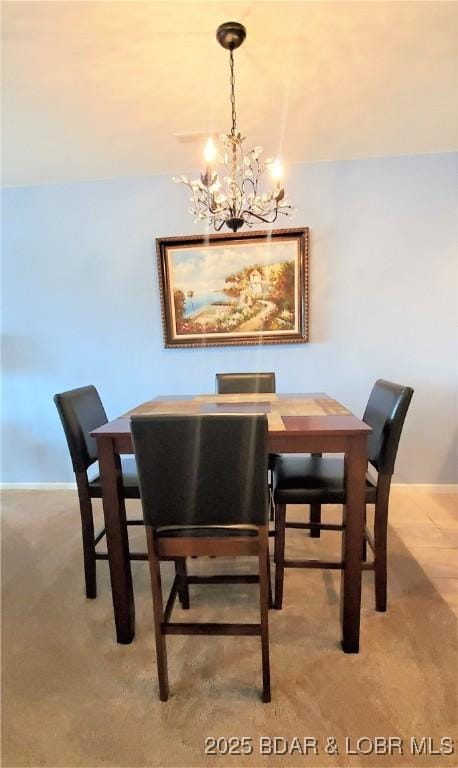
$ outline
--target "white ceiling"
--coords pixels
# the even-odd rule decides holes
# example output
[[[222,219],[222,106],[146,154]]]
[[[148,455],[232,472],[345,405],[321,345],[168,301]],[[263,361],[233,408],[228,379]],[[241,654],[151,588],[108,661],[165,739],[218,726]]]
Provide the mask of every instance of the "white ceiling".
[[[243,22],[247,28],[247,40],[236,54],[236,93],[239,126],[250,146],[263,143],[269,155],[280,154],[287,163],[450,151],[457,148],[457,4],[452,2],[197,2],[111,2],[3,2],[3,184],[22,185],[178,172],[201,166],[202,140],[181,143],[174,133],[229,130],[228,54],[215,41],[216,26],[229,19]]]

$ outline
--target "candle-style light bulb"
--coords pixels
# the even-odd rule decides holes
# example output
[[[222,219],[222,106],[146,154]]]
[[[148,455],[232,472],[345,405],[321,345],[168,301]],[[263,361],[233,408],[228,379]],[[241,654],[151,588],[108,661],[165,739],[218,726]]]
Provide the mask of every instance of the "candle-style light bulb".
[[[205,146],[204,157],[208,165],[209,165],[215,160],[216,156],[216,147],[212,138],[213,137],[209,137]]]
[[[274,180],[275,180],[278,186],[279,183],[283,173],[283,169],[281,163],[279,159],[275,159],[273,163],[271,164],[270,169],[271,174]]]

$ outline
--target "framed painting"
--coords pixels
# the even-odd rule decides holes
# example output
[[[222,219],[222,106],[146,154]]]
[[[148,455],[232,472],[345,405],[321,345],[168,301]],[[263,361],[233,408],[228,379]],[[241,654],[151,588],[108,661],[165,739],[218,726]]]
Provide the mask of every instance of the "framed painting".
[[[284,343],[300,343],[308,341],[308,279],[309,273],[308,228],[230,234],[160,238],[156,240],[165,347],[184,347]]]

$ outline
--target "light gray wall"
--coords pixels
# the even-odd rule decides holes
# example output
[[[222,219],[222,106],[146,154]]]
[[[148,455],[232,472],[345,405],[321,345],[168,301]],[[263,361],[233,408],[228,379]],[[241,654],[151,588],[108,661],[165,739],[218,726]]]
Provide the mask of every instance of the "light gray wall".
[[[457,320],[456,271],[456,156],[449,154],[296,166],[287,180],[289,196],[299,210],[290,225],[311,227],[311,340],[310,344],[195,350],[164,350],[163,345],[155,255],[155,237],[199,231],[187,212],[187,192],[164,177],[5,190],[3,242],[3,482],[64,481],[72,479],[71,467],[52,398],[53,393],[92,382],[99,388],[111,417],[159,393],[192,393],[213,391],[215,371],[263,369],[276,371],[279,392],[326,391],[360,414],[376,377],[384,377],[412,385],[416,391],[400,449],[396,478],[399,482],[456,483],[456,342]]]

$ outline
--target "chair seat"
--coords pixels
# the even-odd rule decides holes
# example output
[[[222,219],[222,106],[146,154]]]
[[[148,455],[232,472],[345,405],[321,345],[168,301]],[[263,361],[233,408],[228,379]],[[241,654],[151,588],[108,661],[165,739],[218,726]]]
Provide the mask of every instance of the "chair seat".
[[[140,496],[137,471],[135,459],[130,456],[123,456],[121,459],[123,479],[124,497],[138,499]],[[89,482],[90,496],[94,498],[102,498],[102,488],[100,475],[98,475]]]
[[[307,504],[315,502],[326,503],[344,503],[345,499],[344,478],[344,460],[339,458],[330,458],[312,457],[306,454],[286,454],[278,457],[275,461],[273,473],[273,489],[275,502],[281,504]],[[375,503],[376,497],[376,484],[366,476],[366,503]]]
[[[238,537],[247,536],[258,536],[258,527],[251,525],[212,525],[210,526],[190,526],[186,527],[174,526],[166,526],[157,528],[155,532],[157,536],[165,538],[185,537],[208,538]]]

